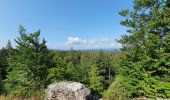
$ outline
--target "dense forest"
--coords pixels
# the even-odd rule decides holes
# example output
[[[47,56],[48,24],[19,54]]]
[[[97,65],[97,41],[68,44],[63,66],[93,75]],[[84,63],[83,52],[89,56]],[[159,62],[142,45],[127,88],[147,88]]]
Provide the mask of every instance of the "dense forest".
[[[96,52],[84,51],[78,51],[72,49],[68,51],[56,50],[51,50],[47,49],[46,42],[44,39],[40,43],[40,31],[34,32],[35,33],[26,34],[26,30],[20,25],[19,30],[20,36],[15,39],[16,44],[17,44],[16,48],[13,48],[9,40],[6,47],[0,50],[1,80],[5,81],[1,83],[1,93],[5,93],[16,96],[16,95],[27,96],[31,96],[43,92],[47,85],[54,82],[65,81],[73,81],[80,82],[85,84],[92,89],[93,94],[97,95],[101,95],[110,85],[113,80],[116,73],[116,56],[118,59],[121,53],[117,52],[105,52],[101,50]]]
[[[40,39],[40,30],[32,33],[27,33],[26,29],[22,26],[19,26],[18,37],[14,38],[15,44],[14,48],[10,41],[0,51],[0,93],[1,95],[17,97],[18,96],[26,97],[28,98],[34,96],[40,96],[44,95],[44,91],[48,84],[55,82],[66,81],[74,81],[82,83],[92,90],[92,94],[100,97],[106,100],[124,100],[143,97],[156,99],[157,98],[170,98],[170,0],[133,0],[133,10],[122,10],[119,14],[125,18],[124,20],[120,22],[123,26],[128,27],[127,34],[122,36],[117,42],[122,43],[122,47],[120,51],[112,52],[107,52],[100,50],[95,52],[91,52],[71,49],[69,51],[59,50],[54,50],[47,48],[46,41],[45,39]]]

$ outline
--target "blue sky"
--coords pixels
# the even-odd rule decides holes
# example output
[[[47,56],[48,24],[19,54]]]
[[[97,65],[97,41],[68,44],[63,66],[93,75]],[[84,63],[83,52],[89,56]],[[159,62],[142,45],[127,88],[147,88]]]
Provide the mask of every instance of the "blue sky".
[[[15,45],[13,39],[18,36],[18,25],[22,25],[26,28],[28,33],[33,32],[39,29],[41,30],[41,38],[43,37],[47,40],[47,44],[49,48],[56,49],[68,49],[72,47],[76,49],[95,49],[114,48],[118,48],[121,46],[115,42],[115,39],[119,39],[121,35],[126,34],[126,27],[120,26],[120,21],[124,19],[117,13],[123,9],[132,9],[132,0],[0,0],[0,47],[6,46],[6,41],[11,40],[12,44]]]

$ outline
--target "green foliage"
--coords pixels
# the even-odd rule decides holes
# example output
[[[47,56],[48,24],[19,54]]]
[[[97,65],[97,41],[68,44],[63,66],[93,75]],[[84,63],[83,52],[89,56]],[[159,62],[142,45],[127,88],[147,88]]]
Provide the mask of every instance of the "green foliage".
[[[0,51],[0,73],[2,80],[6,79],[7,71],[9,67],[8,60],[7,62],[9,55],[10,51],[12,48],[11,43],[10,45],[10,41],[9,40],[6,48],[2,48]]]
[[[93,54],[91,58],[92,62],[91,60],[91,65],[95,65],[94,64],[98,67],[100,77],[101,76],[103,76],[103,80],[102,78],[101,83],[104,89],[108,89],[109,86],[113,78],[111,77],[114,76],[115,72],[114,68],[112,67],[111,62],[113,62],[111,58],[112,57],[111,54],[104,52],[101,50],[100,51]]]
[[[128,91],[127,90],[128,86],[125,81],[125,80],[126,79],[121,76],[116,76],[116,78],[110,86],[108,90],[105,92],[104,91],[103,99],[106,100],[127,100]]]
[[[80,77],[80,82],[85,84],[88,85],[89,85],[89,78],[88,74],[90,71],[91,66],[92,62],[92,60],[91,53],[83,52],[81,54],[80,67],[80,71],[79,69],[80,75],[79,79]]]
[[[74,66],[71,62],[69,63],[68,63],[66,71],[67,76],[67,80],[70,81],[77,81],[78,83],[79,79],[79,74],[77,66]]]
[[[73,81],[80,82],[92,89],[93,94],[101,96],[104,90],[108,88],[112,81],[116,72],[117,67],[118,67],[115,60],[118,53],[107,52],[99,51],[95,52],[77,51],[76,50],[64,51],[48,50],[46,46],[46,42],[44,39],[40,43],[40,31],[35,32],[27,34],[25,29],[20,25],[19,30],[20,36],[15,39],[16,45],[14,49],[9,40],[6,49],[0,49],[0,70],[1,74],[0,87],[0,94],[5,94],[11,97],[17,97],[30,98],[34,96],[38,96],[44,94],[44,90],[48,84],[55,82],[62,81]]]
[[[169,45],[170,37],[169,39],[170,29],[170,13],[170,9],[163,0],[134,0],[134,9],[133,11],[125,10],[121,10],[123,11],[119,14],[126,18],[125,20],[120,23],[123,25],[129,27],[128,34],[123,36],[122,37],[119,41],[119,43],[121,43],[126,54],[125,58],[122,59],[121,66],[120,75],[127,78],[126,79],[126,84],[128,84],[128,96],[132,98],[135,97],[144,96],[152,98],[156,98],[158,97],[165,98],[169,98],[170,92],[169,87],[170,89],[170,83],[169,85],[170,80],[169,61]]]
[[[105,52],[101,51],[97,52],[87,52],[81,51],[71,50],[69,51],[53,51],[55,54],[54,58],[55,66],[54,66],[48,70],[49,74],[48,75],[48,81],[52,83],[52,82],[61,81],[73,81],[80,82],[84,84],[93,90],[93,93],[96,95],[101,95],[105,88],[108,88],[110,84],[113,79],[115,72],[115,70],[116,66],[112,67],[114,65],[116,65],[114,61],[116,61],[111,59],[117,54],[115,53]]]
[[[7,60],[9,56],[10,51],[12,48],[12,46],[9,40],[6,47],[7,48],[2,48],[0,51],[0,94],[5,94],[6,91],[5,90],[3,79],[4,81],[6,78],[7,73],[8,71],[9,65]]]
[[[65,79],[65,72],[64,68],[51,68],[47,71],[49,72],[47,79],[49,84],[53,82],[55,82],[64,81]]]
[[[30,96],[33,94],[39,93],[38,92],[38,91],[42,91],[47,84],[47,78],[46,80],[48,73],[48,67],[49,69],[52,64],[51,61],[53,56],[51,55],[46,46],[46,42],[43,38],[43,41],[40,43],[39,41],[40,31],[28,34],[24,33],[27,31],[21,26],[19,28],[20,37],[18,37],[15,41],[17,45],[16,47],[17,48],[12,50],[13,54],[9,56],[9,69],[10,69],[8,73],[7,78],[5,81],[6,88],[9,95],[13,95]]]
[[[97,65],[92,65],[89,73],[89,82],[90,86],[89,87],[91,88],[93,93],[99,95],[103,92],[103,87],[101,83],[102,79],[103,81],[103,76],[100,76],[99,67],[98,69]]]
[[[4,94],[5,92],[4,84],[0,76],[0,95]]]
[[[26,34],[26,30],[21,26],[19,28],[19,32],[20,36],[15,39],[16,44],[16,48],[12,48],[10,41],[8,41],[7,47],[0,50],[0,94],[4,94],[7,90],[7,95],[29,97],[43,94],[44,90],[48,84],[53,82],[64,81],[75,81],[80,82],[86,85],[92,89],[92,93],[101,96],[104,92],[104,99],[109,100],[124,100],[141,97],[156,98],[170,98],[170,12],[170,4],[169,0],[133,0],[134,6],[132,11],[128,10],[122,10],[119,14],[127,19],[120,21],[122,25],[130,28],[127,30],[128,34],[122,36],[122,37],[118,42],[122,44],[123,48],[122,49],[123,53],[116,53],[100,51],[96,52],[92,52],[78,51],[72,49],[69,51],[49,51],[47,48],[45,38],[40,43],[40,30],[34,33]]]

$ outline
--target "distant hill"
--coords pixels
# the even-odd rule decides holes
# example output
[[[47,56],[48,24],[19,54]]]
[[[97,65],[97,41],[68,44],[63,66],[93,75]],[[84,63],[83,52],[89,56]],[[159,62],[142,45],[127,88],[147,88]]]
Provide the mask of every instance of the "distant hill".
[[[105,52],[116,52],[121,50],[119,49],[85,49],[82,51],[93,52],[100,51],[101,50]]]
[[[116,52],[120,51],[120,48],[109,48],[107,49],[76,49],[76,51],[80,51],[91,52],[96,52],[101,50],[105,52]],[[54,50],[59,51],[68,51],[72,49],[67,50],[59,49],[50,49],[52,50],[56,51]],[[74,48],[73,50],[75,50]]]

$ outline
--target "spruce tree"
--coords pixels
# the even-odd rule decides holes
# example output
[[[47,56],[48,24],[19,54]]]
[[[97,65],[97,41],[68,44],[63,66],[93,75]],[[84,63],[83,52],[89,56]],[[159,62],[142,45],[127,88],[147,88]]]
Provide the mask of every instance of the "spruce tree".
[[[103,88],[102,81],[104,77],[102,76],[100,76],[99,67],[98,69],[97,65],[92,65],[90,69],[90,72],[88,73],[89,77],[89,86],[92,90],[92,93],[96,95],[99,95],[100,96],[103,91]]]
[[[101,49],[99,52],[93,53],[95,54],[94,57],[94,62],[91,64],[96,64],[97,68],[98,67],[100,77],[101,76],[103,76],[103,78],[101,82],[102,86],[103,84],[103,89],[108,89],[109,85],[110,85],[109,80],[113,75],[113,73],[111,73],[111,70],[114,68],[111,66],[110,59],[109,58],[110,54],[102,51]]]
[[[135,97],[144,96],[154,98],[158,97],[165,98],[169,98],[170,96],[170,66],[169,57],[170,50],[169,52],[170,37],[169,39],[170,33],[170,9],[167,5],[168,0],[133,0],[134,6],[132,11],[128,10],[122,10],[119,14],[126,18],[125,20],[121,22],[121,24],[128,27],[128,34],[123,36],[122,37],[118,42],[122,44],[123,48],[122,50],[126,53],[126,57],[122,60],[120,73],[122,73],[122,76],[126,77],[124,81],[125,82],[127,83],[128,95],[130,97]]]
[[[9,64],[10,70],[5,81],[8,92],[8,94],[12,95],[16,95],[29,96],[41,90],[43,90],[47,83],[46,79],[48,74],[48,68],[50,68],[52,64],[51,61],[53,56],[50,54],[48,50],[46,45],[46,41],[43,39],[41,43],[39,38],[40,34],[40,31],[34,32],[35,33],[26,34],[26,30],[21,25],[19,28],[19,32],[20,36],[15,39],[16,45],[16,49],[14,49],[12,50],[13,54],[9,57]]]
[[[7,62],[8,56],[8,50],[4,48],[3,47],[0,51],[0,75],[2,80],[6,79],[7,70],[8,66],[8,60]]]

